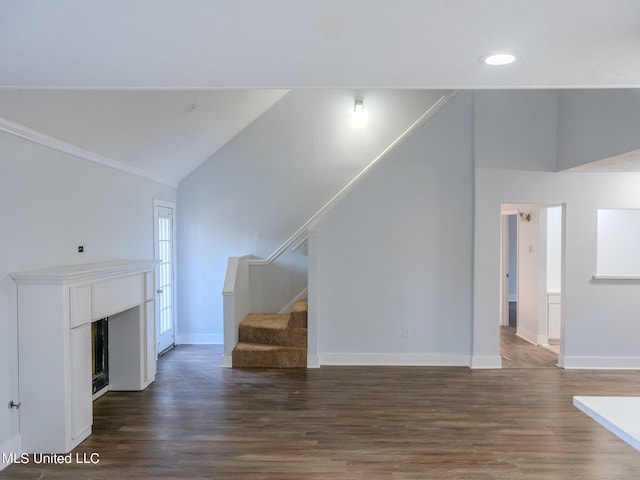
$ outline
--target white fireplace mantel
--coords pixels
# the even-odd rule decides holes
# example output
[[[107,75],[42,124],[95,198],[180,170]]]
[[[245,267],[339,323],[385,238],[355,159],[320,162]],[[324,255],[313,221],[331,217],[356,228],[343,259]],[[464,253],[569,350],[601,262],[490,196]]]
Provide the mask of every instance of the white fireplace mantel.
[[[155,260],[118,260],[110,262],[58,267],[10,274],[18,286],[18,314],[20,430],[23,451],[27,453],[68,453],[90,434],[93,418],[91,364],[91,323],[109,316],[109,390],[143,390],[155,379],[156,367],[155,330]]]
[[[19,283],[30,282],[50,282],[54,283],[80,281],[85,279],[94,280],[101,278],[131,273],[153,270],[159,261],[155,260],[113,260],[115,261],[55,267],[51,268],[11,273],[10,277]]]

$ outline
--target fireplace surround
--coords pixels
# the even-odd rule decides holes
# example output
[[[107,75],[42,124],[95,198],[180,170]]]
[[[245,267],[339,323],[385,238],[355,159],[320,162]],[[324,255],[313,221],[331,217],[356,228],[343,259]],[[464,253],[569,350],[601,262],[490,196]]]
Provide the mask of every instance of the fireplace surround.
[[[92,323],[109,316],[109,390],[139,391],[144,389],[155,379],[156,367],[155,328],[155,260],[119,260],[109,262],[70,266],[9,274],[17,282],[18,298],[18,317],[20,432],[23,452],[28,453],[68,453],[90,434],[93,416],[92,403],[92,359],[91,336]]]
[[[94,398],[108,388],[109,382],[109,353],[108,318],[103,318],[91,323],[91,347],[92,393]]]

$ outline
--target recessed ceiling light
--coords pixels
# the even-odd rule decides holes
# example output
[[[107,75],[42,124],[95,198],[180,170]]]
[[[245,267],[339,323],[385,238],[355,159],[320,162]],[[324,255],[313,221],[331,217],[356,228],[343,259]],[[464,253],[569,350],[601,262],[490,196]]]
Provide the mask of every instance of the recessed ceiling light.
[[[513,53],[509,53],[503,52],[505,53],[496,53],[488,55],[483,58],[484,63],[491,66],[501,66],[510,64],[514,62],[518,59],[518,55]]]

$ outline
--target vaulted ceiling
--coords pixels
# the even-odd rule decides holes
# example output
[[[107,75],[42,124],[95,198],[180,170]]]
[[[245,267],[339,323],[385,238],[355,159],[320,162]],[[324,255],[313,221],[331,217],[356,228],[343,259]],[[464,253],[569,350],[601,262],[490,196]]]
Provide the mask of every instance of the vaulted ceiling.
[[[583,88],[640,87],[640,2],[633,0],[308,0],[111,0],[107,2],[95,0],[0,0],[0,117],[103,156],[147,170],[176,183],[293,88],[427,88],[440,89],[487,88]],[[494,51],[516,52],[520,59],[508,67],[489,67],[479,60]]]

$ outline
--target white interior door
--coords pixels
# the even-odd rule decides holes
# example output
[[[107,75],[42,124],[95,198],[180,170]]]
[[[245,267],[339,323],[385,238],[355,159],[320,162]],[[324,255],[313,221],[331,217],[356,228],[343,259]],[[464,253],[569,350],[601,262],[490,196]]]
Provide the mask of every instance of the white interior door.
[[[175,266],[174,257],[174,205],[167,202],[159,202],[154,202],[155,258],[160,261],[156,271],[156,286],[157,352],[161,353],[175,345],[174,297],[174,270]]]

